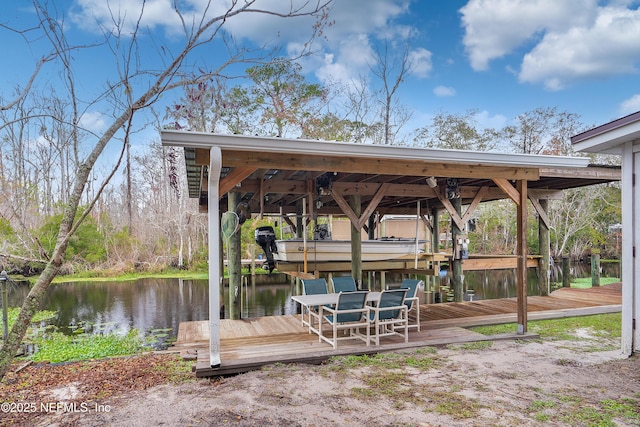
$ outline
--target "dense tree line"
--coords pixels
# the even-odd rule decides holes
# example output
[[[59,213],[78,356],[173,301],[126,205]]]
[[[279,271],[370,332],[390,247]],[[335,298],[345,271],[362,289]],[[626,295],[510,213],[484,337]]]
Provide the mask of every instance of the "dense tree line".
[[[128,160],[123,172],[104,189],[90,215],[69,242],[64,271],[70,273],[89,269],[122,272],[134,269],[161,269],[168,266],[188,268],[206,262],[206,217],[198,211],[197,200],[187,198],[182,150],[161,147],[157,142],[151,142]],[[176,129],[327,139],[364,143],[385,143],[391,127],[383,123],[387,118],[394,119],[387,108],[389,93],[372,91],[370,100],[358,95],[359,88],[329,87],[306,81],[298,63],[279,58],[270,63],[247,68],[247,84],[227,87],[222,79],[211,77],[185,89],[179,101],[168,107],[162,122]],[[69,196],[70,184],[82,149],[70,142],[82,140],[70,135],[79,131],[67,124],[72,111],[59,99],[48,97],[45,103],[36,95],[21,100],[16,109],[3,111],[1,149],[0,189],[3,195],[0,222],[2,237],[1,257],[19,270],[36,271],[45,263],[54,246],[61,213]],[[476,110],[463,114],[438,112],[426,126],[412,132],[401,142],[395,134],[392,142],[420,146],[484,151],[499,148],[520,153],[573,155],[569,138],[585,128],[576,115],[551,108],[539,108],[519,115],[502,129],[479,128]],[[579,258],[595,247],[609,256],[616,257],[618,248],[608,227],[620,222],[620,196],[618,184],[566,191],[562,199],[551,203],[552,255]],[[510,253],[515,245],[514,208],[508,200],[482,204],[474,221],[475,229],[469,233],[472,251],[484,253]],[[24,115],[28,113],[40,117],[54,117],[50,124],[42,119],[34,121],[15,120],[16,115]],[[83,195],[88,202],[95,194],[93,177]],[[532,254],[537,251],[537,233],[533,230],[529,239]],[[252,239],[250,233],[244,233],[245,254]],[[377,96],[382,100],[377,111],[370,109]],[[250,221],[243,229],[252,229],[259,224]],[[604,158],[594,158],[593,162],[611,162]]]

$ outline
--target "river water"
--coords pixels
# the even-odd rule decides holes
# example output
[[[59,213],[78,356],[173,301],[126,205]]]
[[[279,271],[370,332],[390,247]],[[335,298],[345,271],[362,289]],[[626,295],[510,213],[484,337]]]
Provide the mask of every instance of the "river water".
[[[52,322],[61,332],[70,333],[80,328],[89,333],[126,332],[134,328],[146,335],[158,335],[170,339],[176,336],[180,322],[208,319],[208,280],[156,279],[141,279],[136,281],[86,282],[62,283],[49,288],[43,309],[57,311],[57,316]],[[297,308],[290,298],[296,286],[284,283],[273,285],[244,286],[241,294],[238,289],[238,298],[242,297],[242,318],[296,313]],[[465,300],[474,300],[516,297],[515,272],[511,270],[492,270],[467,272],[464,278]],[[29,291],[28,285],[18,285],[9,291],[9,306],[20,306]],[[603,264],[603,277],[620,277],[620,264]],[[572,267],[572,277],[590,277],[590,265],[577,264]],[[534,269],[529,269],[529,295],[537,295],[537,279]],[[386,283],[391,286],[401,283],[402,277],[387,275]],[[444,286],[448,284],[449,278],[443,275],[438,281]],[[558,269],[552,272],[552,281],[557,281]],[[229,301],[226,291],[221,303]],[[446,302],[446,294],[441,299]]]

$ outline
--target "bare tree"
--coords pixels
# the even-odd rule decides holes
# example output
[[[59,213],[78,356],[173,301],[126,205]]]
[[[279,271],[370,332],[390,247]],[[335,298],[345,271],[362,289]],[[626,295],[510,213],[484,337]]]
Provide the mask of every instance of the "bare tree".
[[[411,113],[403,106],[399,102],[397,96],[397,92],[401,84],[412,71],[412,66],[409,56],[409,43],[405,44],[404,48],[400,50],[398,54],[390,54],[389,49],[389,44],[386,40],[381,50],[377,50],[374,55],[374,64],[370,65],[371,71],[379,80],[382,85],[380,93],[381,110],[380,114],[383,127],[383,139],[380,143],[387,144],[393,144],[398,133],[401,128],[411,118]]]
[[[94,167],[110,141],[126,141],[123,132],[130,131],[134,117],[151,106],[164,94],[172,89],[198,83],[202,78],[221,75],[227,66],[242,59],[246,61],[246,56],[232,56],[215,70],[200,77],[186,77],[181,71],[194,50],[211,42],[222,33],[226,22],[242,14],[259,13],[286,18],[312,15],[321,19],[326,18],[326,7],[330,0],[305,3],[299,8],[290,3],[290,9],[284,12],[269,11],[255,7],[255,1],[247,0],[242,2],[231,1],[224,13],[209,17],[214,1],[209,1],[201,17],[189,22],[174,3],[184,34],[184,43],[179,52],[162,55],[164,66],[159,70],[139,68],[139,43],[143,36],[140,23],[144,12],[144,5],[133,29],[124,34],[124,20],[114,15],[115,31],[105,31],[105,41],[114,54],[120,74],[118,82],[109,82],[102,98],[111,101],[113,119],[97,137],[78,166],[64,210],[55,246],[43,271],[27,296],[7,340],[0,350],[0,377],[4,376],[25,334],[32,317],[40,307],[48,287],[62,266],[70,238],[96,203],[107,183],[117,170],[125,150],[121,150],[113,170],[105,179],[92,201],[84,208],[80,209],[80,202]],[[77,115],[73,122],[76,129],[80,130],[79,99],[75,89],[74,57],[82,47],[69,45],[63,21],[50,10],[51,4],[33,1],[40,21],[39,30],[52,46],[68,91],[68,97]],[[80,135],[77,131],[73,137],[79,142]],[[316,25],[312,30],[319,31],[320,27]],[[168,48],[163,45],[162,50],[167,53]]]

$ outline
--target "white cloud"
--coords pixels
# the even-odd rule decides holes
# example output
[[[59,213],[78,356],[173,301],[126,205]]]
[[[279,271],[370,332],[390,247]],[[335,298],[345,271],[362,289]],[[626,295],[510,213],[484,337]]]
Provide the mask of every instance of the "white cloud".
[[[506,126],[508,120],[505,116],[500,114],[490,115],[488,111],[484,110],[478,112],[474,114],[474,118],[477,124],[477,128],[482,129],[501,129]]]
[[[71,20],[81,28],[98,34],[102,34],[101,26],[111,31],[114,26],[114,20],[121,20],[123,28],[123,34],[127,34],[134,30],[142,12],[140,25],[144,27],[154,28],[160,26],[164,27],[174,32],[181,27],[178,15],[172,7],[171,0],[132,0],[114,0],[110,1],[100,0],[77,0],[70,13]],[[197,4],[201,2],[188,2],[183,11],[187,23],[198,13],[202,11],[202,5]],[[144,13],[142,13],[143,4],[144,2]]]
[[[588,21],[594,14],[597,4],[597,0],[576,0],[568,1],[546,0],[470,0],[460,11],[462,15],[462,21],[465,32],[463,42],[474,70],[484,70],[488,68],[488,63],[493,59],[502,57],[544,31],[558,31],[574,25],[581,25]]]
[[[418,33],[415,28],[405,25],[397,25],[392,21],[409,11],[410,0],[350,0],[332,2],[328,24],[323,30],[323,37],[316,40],[315,48],[317,56],[302,59],[305,70],[313,70],[320,80],[352,80],[360,75],[368,74],[373,58],[370,37],[385,38],[392,41],[408,39]],[[303,17],[291,19],[284,19],[273,15],[260,13],[248,13],[229,18],[223,28],[242,44],[246,40],[261,45],[275,42],[286,47],[286,53],[294,57],[305,49],[315,21],[315,17]],[[105,26],[112,26],[112,13],[117,16],[126,14],[129,31],[133,28],[135,20],[139,17],[143,0],[77,0],[71,15],[76,24],[87,30],[99,31],[96,21]],[[151,28],[162,27],[171,35],[182,31],[182,25],[172,7],[173,0],[146,0],[142,25]],[[291,8],[305,5],[307,9],[317,3],[306,0],[255,0],[254,8],[285,13]],[[208,2],[204,0],[183,0],[180,5],[187,27],[197,17],[203,13]],[[413,54],[416,66],[415,74],[423,78],[431,69],[430,53],[424,49],[418,49]],[[212,1],[208,16],[221,15],[229,1]]]
[[[433,91],[434,94],[439,97],[443,97],[454,96],[456,93],[455,89],[451,87],[448,87],[440,85],[440,86],[435,87]]]
[[[561,89],[576,78],[599,78],[612,75],[633,73],[637,71],[637,65],[640,54],[640,44],[636,42],[640,37],[640,11],[616,8],[601,8],[595,22],[588,27],[575,27],[563,33],[548,33],[535,48],[524,57],[519,77],[520,81],[534,83],[542,82],[548,88],[554,90]]]
[[[105,129],[106,125],[103,115],[99,112],[85,112],[80,118],[80,126],[83,128],[95,133],[99,132]]]
[[[408,61],[410,68],[412,74],[417,77],[422,78],[426,78],[429,74],[432,69],[432,53],[426,49],[422,48],[418,48],[414,50],[411,50],[408,54]]]
[[[630,98],[622,102],[620,106],[620,110],[622,114],[626,115],[634,113],[640,111],[640,94],[635,94]]]
[[[367,36],[363,34],[357,34],[346,38],[336,45],[333,53],[324,53],[321,60],[318,56],[304,59],[304,69],[313,70],[318,78],[322,81],[326,83],[331,81],[336,82],[350,83],[359,80],[360,76],[368,74],[370,65],[374,62],[373,50]]]
[[[598,78],[619,74],[636,72],[640,46],[636,41],[640,38],[640,11],[629,8],[636,2],[628,0],[612,0],[608,2],[593,0],[558,1],[554,0],[471,0],[460,10],[465,33],[463,40],[472,68],[476,70],[486,70],[491,60],[515,53],[524,48],[520,69],[517,73],[521,82],[540,84],[551,90],[560,90],[577,79]]]

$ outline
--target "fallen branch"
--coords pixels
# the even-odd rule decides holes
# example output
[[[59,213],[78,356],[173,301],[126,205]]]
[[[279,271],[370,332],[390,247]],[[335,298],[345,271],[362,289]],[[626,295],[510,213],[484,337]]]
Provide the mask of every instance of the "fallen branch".
[[[25,262],[33,262],[37,263],[46,264],[48,260],[29,258],[4,253],[0,253],[0,257],[9,259],[13,259]]]

